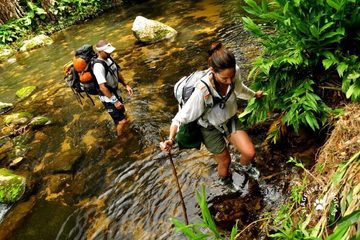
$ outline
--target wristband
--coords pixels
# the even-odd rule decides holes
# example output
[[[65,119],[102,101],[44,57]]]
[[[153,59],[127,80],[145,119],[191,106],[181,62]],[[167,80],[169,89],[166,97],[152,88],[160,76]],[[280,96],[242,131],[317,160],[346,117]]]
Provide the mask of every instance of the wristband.
[[[114,104],[118,101],[117,97],[115,95],[111,95],[113,96],[110,98],[110,101]]]

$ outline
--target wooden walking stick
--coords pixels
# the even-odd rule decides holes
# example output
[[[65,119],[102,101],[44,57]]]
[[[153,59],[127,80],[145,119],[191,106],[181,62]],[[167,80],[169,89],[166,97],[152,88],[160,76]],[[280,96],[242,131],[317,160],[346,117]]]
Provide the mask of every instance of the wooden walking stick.
[[[175,179],[176,181],[178,191],[181,201],[183,211],[185,219],[186,225],[190,224],[189,223],[187,215],[187,212],[185,204],[182,193],[180,184],[179,183],[178,177],[177,176],[177,172],[174,163],[172,159],[171,151],[170,150],[168,154],[170,162],[172,167],[172,171]],[[164,141],[164,139],[162,136],[162,140]]]

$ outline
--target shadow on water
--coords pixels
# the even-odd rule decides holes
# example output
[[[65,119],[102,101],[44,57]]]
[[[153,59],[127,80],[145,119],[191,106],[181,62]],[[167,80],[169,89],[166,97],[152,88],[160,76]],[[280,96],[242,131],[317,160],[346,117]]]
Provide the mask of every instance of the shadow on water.
[[[54,44],[25,54],[18,54],[14,63],[0,65],[0,102],[16,102],[15,90],[27,85],[34,85],[38,88],[33,96],[16,104],[14,111],[28,110],[35,115],[47,115],[53,119],[53,124],[41,130],[46,140],[40,144],[33,145],[28,157],[31,161],[20,166],[25,169],[37,169],[41,174],[44,161],[76,148],[82,155],[71,175],[66,175],[64,185],[59,192],[49,190],[46,183],[38,187],[41,194],[30,215],[16,231],[12,239],[59,239],[178,239],[182,237],[174,232],[168,218],[173,217],[182,218],[181,206],[167,156],[159,151],[160,132],[167,133],[170,121],[177,109],[173,93],[173,85],[181,77],[197,69],[205,69],[207,60],[206,51],[212,41],[222,40],[233,51],[242,64],[244,78],[249,64],[258,51],[258,47],[242,28],[233,11],[240,6],[241,0],[226,1],[204,0],[200,1],[141,1],[131,2],[85,23],[74,26],[53,35]],[[126,141],[118,141],[114,133],[114,126],[98,101],[94,107],[88,100],[80,107],[75,98],[63,82],[62,66],[71,59],[75,49],[86,43],[95,44],[99,38],[107,38],[117,49],[113,56],[121,65],[124,77],[134,87],[134,95],[131,99],[123,92],[129,118],[131,122]],[[191,223],[199,220],[199,210],[196,203],[194,191],[204,184],[209,188],[217,179],[215,162],[205,150],[197,151],[175,151],[173,155]],[[158,20],[175,28],[180,32],[174,42],[165,41],[150,45],[137,44],[131,32],[131,25],[137,15]],[[249,183],[241,201],[251,202],[257,211],[267,204],[278,204],[281,189],[276,189],[268,196],[279,196],[269,200],[264,190],[270,186],[264,181],[251,187]],[[264,135],[254,134],[256,148],[260,151]],[[216,191],[211,191],[208,197],[214,204],[217,200]],[[244,210],[246,205],[241,205],[237,216],[250,215]],[[256,214],[246,218],[245,223],[256,218]],[[238,195],[230,204],[237,204]],[[49,179],[57,179],[54,173]],[[248,197],[254,191],[254,198]]]

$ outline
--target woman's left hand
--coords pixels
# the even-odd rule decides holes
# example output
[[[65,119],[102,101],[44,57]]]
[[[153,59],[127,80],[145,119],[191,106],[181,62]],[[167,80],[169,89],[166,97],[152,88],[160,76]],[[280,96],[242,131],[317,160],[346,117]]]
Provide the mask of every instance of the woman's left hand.
[[[258,99],[262,97],[263,97],[264,94],[263,91],[260,90],[255,92],[255,97]]]

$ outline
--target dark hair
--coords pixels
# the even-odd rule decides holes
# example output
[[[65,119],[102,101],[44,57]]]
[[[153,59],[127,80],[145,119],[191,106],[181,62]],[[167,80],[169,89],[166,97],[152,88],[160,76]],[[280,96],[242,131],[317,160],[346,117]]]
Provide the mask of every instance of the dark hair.
[[[226,49],[220,42],[216,42],[216,43],[211,44],[210,48],[208,52],[209,56],[208,61],[209,66],[213,68],[215,72],[219,72],[225,69],[231,68],[235,69],[236,63],[235,57],[233,53]]]

